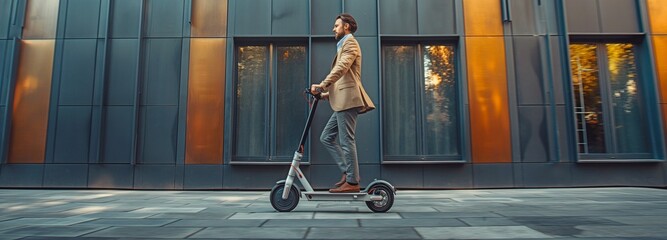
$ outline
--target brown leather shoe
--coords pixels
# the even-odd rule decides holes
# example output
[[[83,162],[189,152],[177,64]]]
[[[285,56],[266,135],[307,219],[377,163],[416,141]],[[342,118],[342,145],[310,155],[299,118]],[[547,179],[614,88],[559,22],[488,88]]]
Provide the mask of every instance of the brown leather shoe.
[[[339,182],[335,183],[335,187],[339,187],[345,183],[346,183],[346,176],[348,175],[344,174],[343,173],[341,180]]]
[[[360,188],[358,184],[356,185],[352,185],[346,182],[344,184],[337,188],[328,190],[331,193],[349,193],[360,192]]]

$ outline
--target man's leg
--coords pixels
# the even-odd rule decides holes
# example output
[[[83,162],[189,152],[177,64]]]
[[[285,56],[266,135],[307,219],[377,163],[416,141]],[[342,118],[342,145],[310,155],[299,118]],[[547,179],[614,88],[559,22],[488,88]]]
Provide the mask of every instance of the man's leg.
[[[358,109],[354,108],[339,112],[338,113],[338,135],[343,154],[343,158],[346,164],[347,183],[354,185],[359,183],[360,180],[358,163],[355,137],[356,121],[358,114]]]
[[[337,112],[334,112],[323,130],[321,135],[320,140],[333,158],[337,163],[341,171],[341,173],[345,173],[347,169],[347,164],[343,160],[343,151],[338,143],[338,127]]]

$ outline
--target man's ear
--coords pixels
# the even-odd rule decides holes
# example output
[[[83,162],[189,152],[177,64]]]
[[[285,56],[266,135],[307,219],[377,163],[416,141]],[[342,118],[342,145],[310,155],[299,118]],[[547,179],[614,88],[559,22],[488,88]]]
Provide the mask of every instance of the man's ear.
[[[350,26],[349,23],[344,23],[344,30],[349,30]]]

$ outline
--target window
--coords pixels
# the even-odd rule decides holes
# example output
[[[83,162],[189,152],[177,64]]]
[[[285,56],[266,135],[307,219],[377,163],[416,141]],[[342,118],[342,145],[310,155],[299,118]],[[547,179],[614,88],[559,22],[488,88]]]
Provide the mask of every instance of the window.
[[[642,82],[638,73],[637,58],[635,52],[636,45],[630,43],[574,43],[569,46],[571,57],[570,61],[572,76],[574,107],[578,151],[582,159],[631,158],[651,158],[651,145],[646,116],[642,99],[643,95],[641,88]]]
[[[308,85],[307,74],[307,53],[305,45],[288,45],[266,44],[264,45],[244,45],[236,47],[236,57],[237,61],[235,89],[235,122],[234,161],[258,162],[273,161],[289,161],[297,147],[307,117],[308,105],[301,94]]]
[[[382,46],[383,66],[383,141],[384,159],[388,161],[415,160],[461,160],[461,127],[459,107],[458,85],[456,75],[456,54],[454,45],[432,44],[410,44],[390,45],[386,44]]]

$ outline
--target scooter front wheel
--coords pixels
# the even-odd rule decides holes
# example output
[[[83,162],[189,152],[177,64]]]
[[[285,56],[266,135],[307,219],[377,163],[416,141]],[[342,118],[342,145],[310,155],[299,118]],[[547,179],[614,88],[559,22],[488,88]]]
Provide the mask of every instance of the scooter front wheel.
[[[288,198],[283,200],[282,196],[285,188],[285,183],[280,183],[275,185],[271,191],[270,196],[270,201],[273,208],[280,212],[288,212],[294,209],[298,204],[300,196],[299,197],[299,192],[294,185],[291,186]]]
[[[382,184],[378,185],[373,185],[368,191],[369,195],[381,196],[382,198],[381,200],[373,201],[367,201],[366,204],[368,208],[374,212],[385,212],[389,210],[393,206],[394,198],[394,193],[392,189],[387,186]]]

